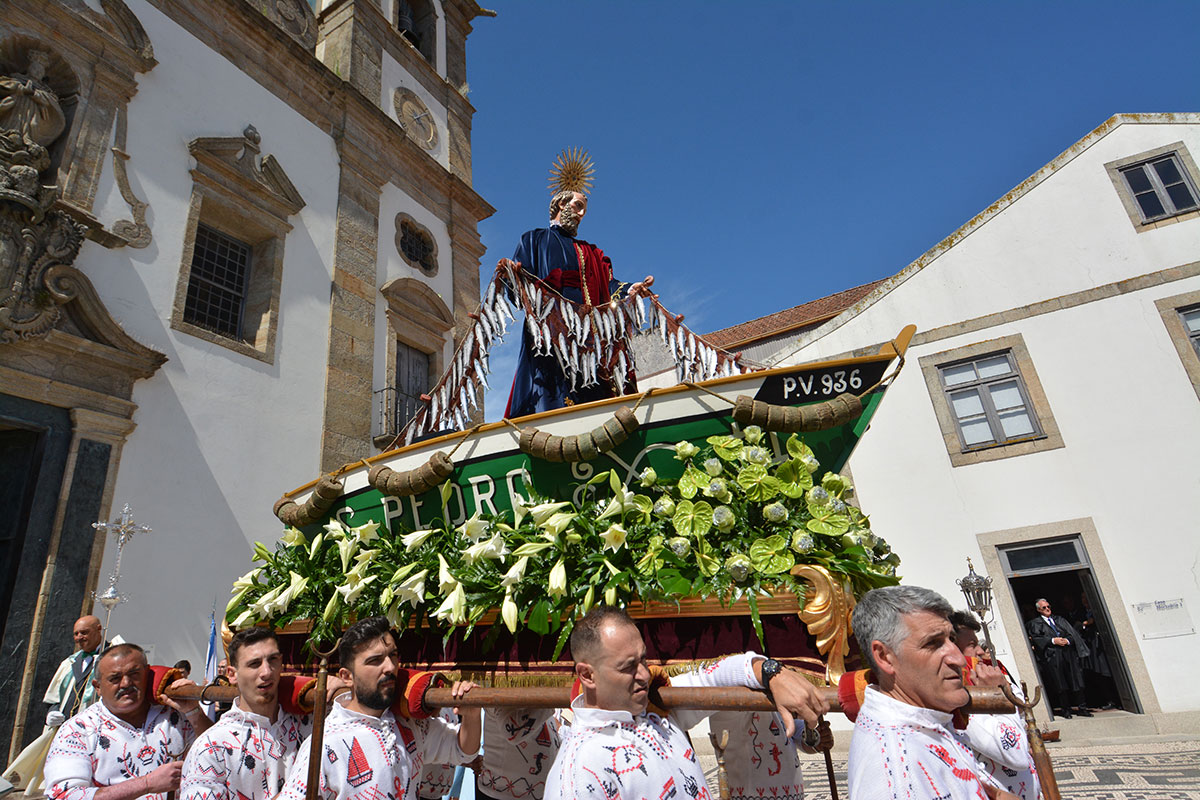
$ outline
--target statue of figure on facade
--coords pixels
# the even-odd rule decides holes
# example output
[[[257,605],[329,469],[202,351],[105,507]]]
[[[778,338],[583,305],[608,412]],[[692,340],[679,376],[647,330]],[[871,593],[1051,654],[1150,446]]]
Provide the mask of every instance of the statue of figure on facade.
[[[28,63],[25,73],[15,73],[0,76],[0,129],[18,131],[32,142],[42,146],[49,146],[65,131],[66,119],[59,99],[48,83],[47,76],[51,55],[48,51],[32,50],[27,53]]]

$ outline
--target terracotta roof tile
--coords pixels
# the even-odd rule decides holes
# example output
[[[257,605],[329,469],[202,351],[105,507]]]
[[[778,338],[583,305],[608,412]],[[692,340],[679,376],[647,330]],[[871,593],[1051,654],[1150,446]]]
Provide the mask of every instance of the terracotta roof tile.
[[[863,298],[887,278],[848,289],[800,305],[706,334],[705,339],[713,344],[724,348],[737,347],[813,325],[835,316]]]

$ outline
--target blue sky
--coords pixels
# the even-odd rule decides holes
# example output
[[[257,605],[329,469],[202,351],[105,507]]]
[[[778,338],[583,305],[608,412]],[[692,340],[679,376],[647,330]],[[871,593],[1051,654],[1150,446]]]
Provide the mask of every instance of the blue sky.
[[[699,332],[714,330],[895,273],[1116,112],[1200,111],[1195,45],[1200,16],[1198,2],[798,2],[714,2],[493,0],[497,18],[476,18],[468,47],[475,189],[498,210],[479,227],[487,251],[480,273],[486,283],[498,258],[510,255],[522,231],[546,224],[547,170],[560,149],[576,146],[590,150],[598,173],[580,235],[604,248],[620,278],[632,280],[654,273],[661,300]],[[496,354],[488,420],[507,395],[511,356]]]

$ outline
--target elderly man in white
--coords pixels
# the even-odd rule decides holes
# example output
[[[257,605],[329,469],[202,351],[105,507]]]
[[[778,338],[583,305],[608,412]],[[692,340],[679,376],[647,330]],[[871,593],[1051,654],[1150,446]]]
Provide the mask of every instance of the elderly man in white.
[[[969,700],[962,674],[968,663],[955,643],[949,616],[954,610],[940,594],[915,586],[893,586],[870,591],[858,602],[852,618],[855,635],[879,682],[867,687],[863,705],[857,717],[849,755],[849,793],[851,800],[914,800],[922,798],[990,798],[1016,799],[978,764],[965,731],[955,729],[952,714]]]

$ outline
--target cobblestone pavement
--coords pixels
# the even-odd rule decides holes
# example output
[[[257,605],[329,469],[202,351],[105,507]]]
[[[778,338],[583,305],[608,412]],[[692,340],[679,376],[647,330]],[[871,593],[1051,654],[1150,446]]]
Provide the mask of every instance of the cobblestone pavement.
[[[1073,800],[1200,800],[1200,736],[1178,738],[1150,737],[1084,745],[1054,744],[1048,746],[1062,798]],[[824,762],[820,757],[805,756],[803,764],[807,800],[831,800]],[[835,752],[833,758],[839,797],[843,800],[847,797],[845,752]],[[716,797],[716,762],[712,756],[701,755],[701,759]]]

